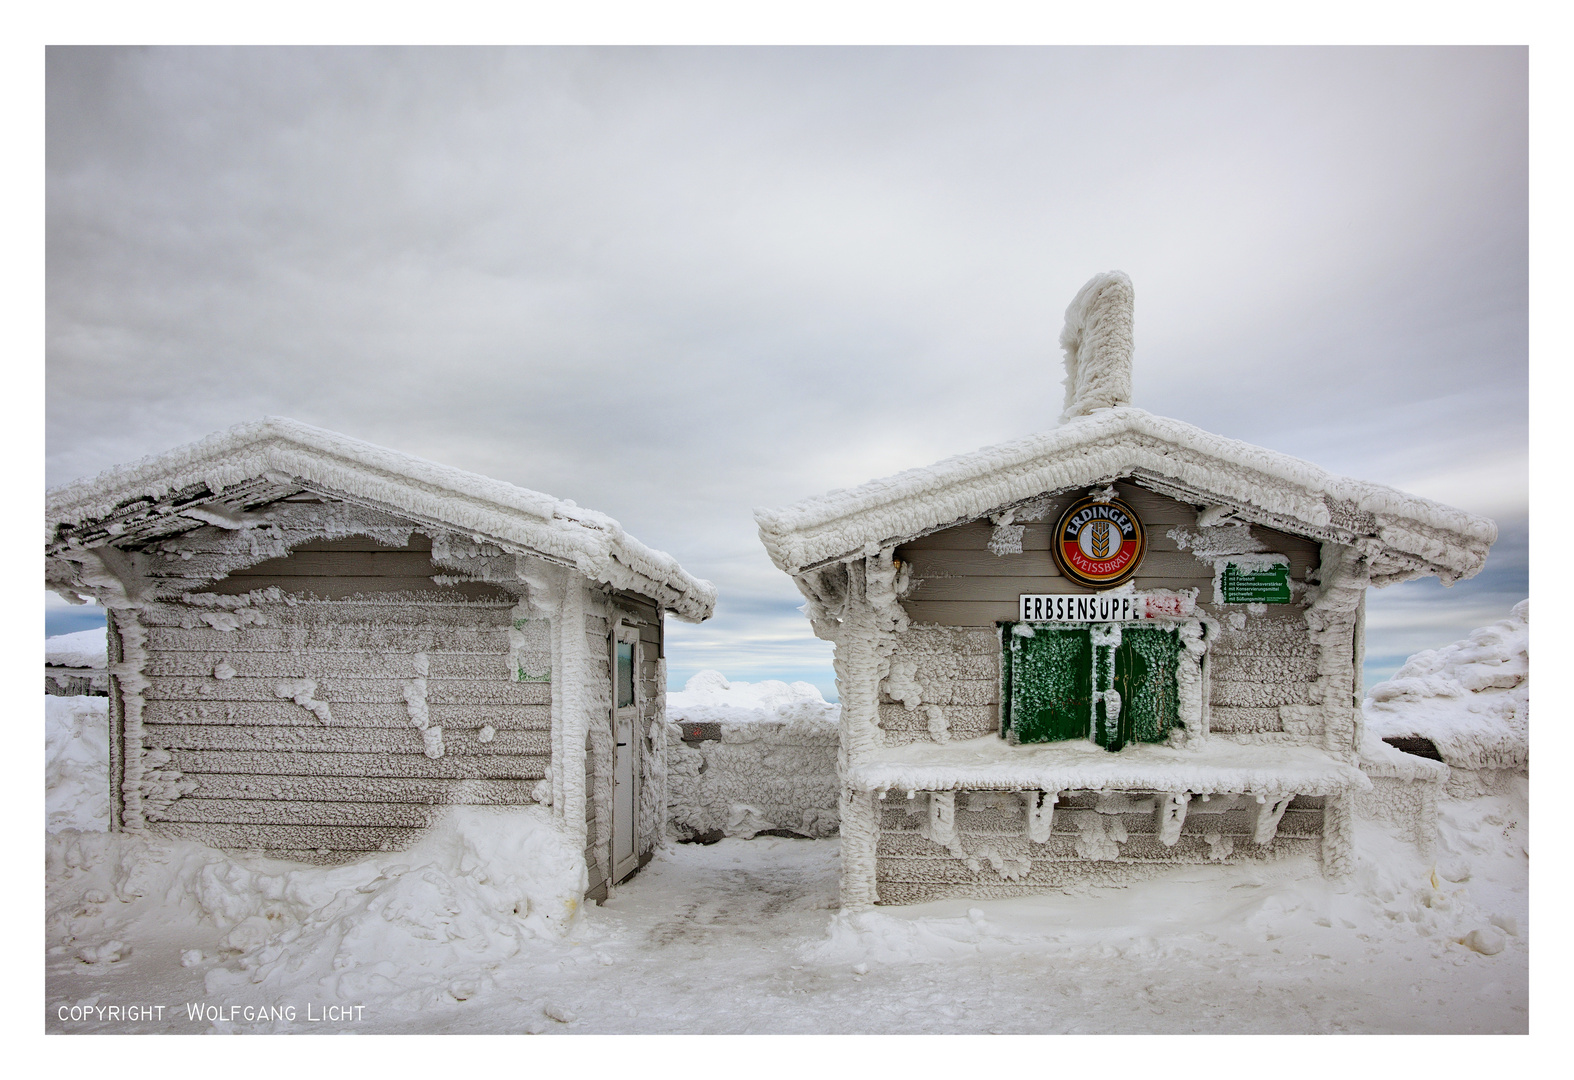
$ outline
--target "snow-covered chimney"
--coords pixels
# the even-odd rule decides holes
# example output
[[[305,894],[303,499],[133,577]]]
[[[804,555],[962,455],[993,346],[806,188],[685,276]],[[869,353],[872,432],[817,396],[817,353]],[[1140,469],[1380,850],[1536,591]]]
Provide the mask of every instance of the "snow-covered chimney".
[[[1065,403],[1060,422],[1104,408],[1130,405],[1133,340],[1133,286],[1128,276],[1118,270],[1094,276],[1081,288],[1066,310],[1060,344],[1065,352]]]

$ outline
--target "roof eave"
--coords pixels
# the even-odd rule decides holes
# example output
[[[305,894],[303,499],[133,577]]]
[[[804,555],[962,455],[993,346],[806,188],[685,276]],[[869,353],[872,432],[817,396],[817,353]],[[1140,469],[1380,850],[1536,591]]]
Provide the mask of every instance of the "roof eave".
[[[846,561],[962,522],[977,519],[1043,493],[1130,479],[1139,483],[1168,478],[1205,502],[1226,503],[1271,519],[1263,524],[1319,539],[1350,543],[1362,539],[1382,545],[1397,555],[1420,559],[1445,582],[1468,577],[1479,571],[1497,531],[1491,520],[1390,488],[1337,476],[1299,459],[1208,433],[1181,422],[1126,407],[1098,411],[1047,433],[988,448],[781,509],[755,511],[761,539],[777,568],[795,576],[834,562]]]

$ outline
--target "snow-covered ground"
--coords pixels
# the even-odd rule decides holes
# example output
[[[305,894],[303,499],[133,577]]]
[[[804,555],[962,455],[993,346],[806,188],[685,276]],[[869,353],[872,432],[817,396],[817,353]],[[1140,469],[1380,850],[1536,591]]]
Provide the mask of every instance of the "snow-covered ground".
[[[1444,880],[1381,826],[1361,824],[1361,870],[1347,889],[1326,883],[1311,864],[1181,870],[1125,889],[1092,888],[1033,898],[942,903],[848,914],[835,911],[839,842],[763,838],[671,847],[603,906],[584,909],[564,936],[526,925],[502,937],[507,920],[436,868],[344,868],[331,887],[320,869],[262,875],[220,856],[145,841],[118,846],[102,835],[65,834],[51,842],[47,975],[50,1031],[241,1031],[714,1033],[719,1032],[1525,1032],[1528,1022],[1524,800],[1491,797],[1445,805],[1442,848],[1453,855],[1462,881]],[[70,1019],[73,1006],[163,1004],[157,1020]],[[365,1006],[346,1020],[321,1020],[328,1005]],[[234,1007],[192,1020],[187,1006]],[[299,922],[303,903],[323,903],[322,915]],[[212,920],[228,902],[233,908],[227,930]],[[271,1010],[266,1019],[245,1020],[246,1007]],[[1495,955],[1461,944],[1472,933]]]
[[[51,826],[46,842],[46,1029],[55,1032],[895,1032],[1525,1032],[1528,1028],[1528,783],[1519,778],[1505,794],[1442,801],[1437,854],[1427,860],[1383,823],[1357,822],[1357,871],[1348,883],[1326,882],[1311,862],[1178,869],[1127,888],[1087,887],[1032,898],[837,911],[838,841],[765,837],[669,847],[602,906],[576,906],[577,866],[539,810],[457,810],[416,849],[335,868],[313,867],[229,855],[194,845],[79,829],[102,820],[108,793],[86,790],[108,774],[101,699],[47,699]],[[147,1020],[109,1012],[133,1006],[163,1007]]]

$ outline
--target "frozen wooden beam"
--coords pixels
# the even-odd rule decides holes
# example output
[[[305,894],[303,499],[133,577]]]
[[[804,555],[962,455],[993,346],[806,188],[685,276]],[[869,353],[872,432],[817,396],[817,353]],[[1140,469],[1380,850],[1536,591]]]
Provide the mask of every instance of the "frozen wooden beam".
[[[1045,843],[1050,839],[1054,806],[1058,800],[1058,792],[1040,791],[1025,791],[1022,795],[1026,810],[1026,831],[1028,839],[1034,843]]]
[[[1173,847],[1179,839],[1190,801],[1190,793],[1182,792],[1161,793],[1155,813],[1158,837],[1163,846]]]
[[[951,791],[928,793],[928,839],[941,844],[948,845],[955,842],[955,793]]]

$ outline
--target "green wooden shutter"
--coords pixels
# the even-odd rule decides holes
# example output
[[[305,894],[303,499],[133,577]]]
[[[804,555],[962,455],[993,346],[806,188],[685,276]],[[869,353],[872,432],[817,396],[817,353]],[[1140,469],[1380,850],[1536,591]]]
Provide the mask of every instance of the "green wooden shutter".
[[[1121,643],[1114,651],[1113,687],[1120,695],[1122,704],[1118,724],[1099,732],[1099,744],[1117,751],[1129,742],[1163,742],[1178,722],[1178,694],[1177,667],[1182,646],[1177,632],[1166,627],[1128,627],[1122,630]]]
[[[1093,653],[1089,629],[1036,627],[1031,637],[1018,636],[1009,623],[1004,629],[1007,659],[1007,670],[1003,688],[1006,705],[1005,735],[1013,743],[1033,743],[1087,738],[1090,734]]]

